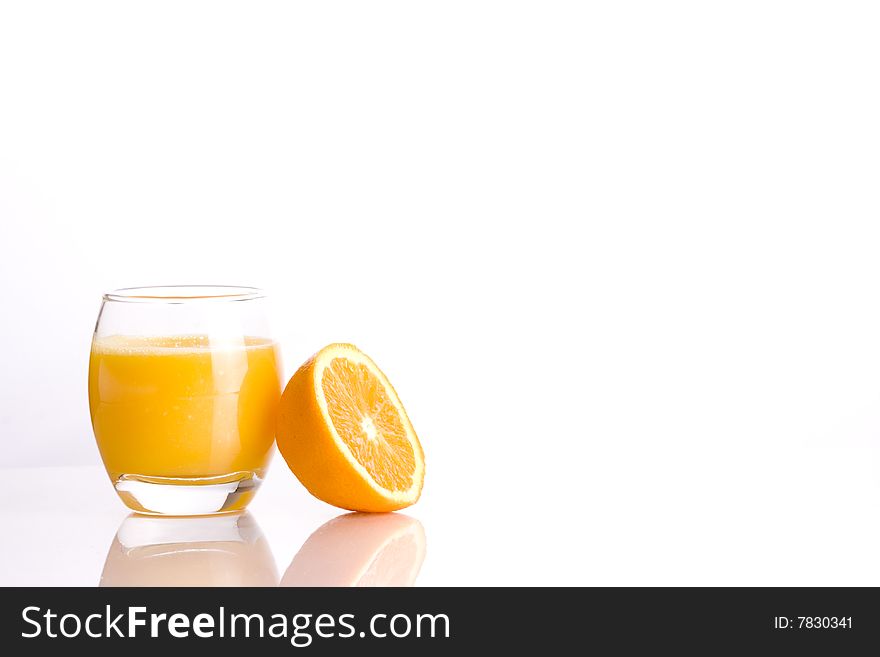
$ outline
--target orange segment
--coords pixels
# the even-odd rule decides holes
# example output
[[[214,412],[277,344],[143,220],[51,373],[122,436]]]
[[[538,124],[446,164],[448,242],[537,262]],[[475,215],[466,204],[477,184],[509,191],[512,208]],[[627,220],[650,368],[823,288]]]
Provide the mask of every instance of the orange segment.
[[[276,437],[279,450],[293,472],[312,494],[324,501],[346,509],[375,512],[396,510],[413,504],[420,496],[424,475],[424,457],[418,438],[396,393],[387,378],[369,357],[352,345],[334,343],[324,348],[303,365],[291,379],[283,393],[279,410]]]
[[[326,400],[332,400],[327,407],[333,426],[354,457],[373,477],[380,486],[389,490],[404,491],[411,487],[413,473],[415,469],[415,457],[411,442],[398,412],[381,383],[364,364],[356,364],[344,358],[334,358],[322,374],[322,389]]]

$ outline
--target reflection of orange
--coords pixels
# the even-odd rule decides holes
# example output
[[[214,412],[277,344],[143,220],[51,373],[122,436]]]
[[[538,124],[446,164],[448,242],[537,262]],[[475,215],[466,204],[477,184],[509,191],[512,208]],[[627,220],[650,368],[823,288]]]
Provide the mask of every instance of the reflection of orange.
[[[276,433],[277,445],[292,471],[312,494],[328,503],[351,510],[377,512],[397,510],[415,503],[421,492],[424,475],[424,457],[420,443],[401,403],[389,381],[370,358],[351,345],[333,344],[324,348],[303,365],[291,379],[282,395]]]
[[[324,524],[311,535],[296,555],[281,580],[281,586],[413,586],[424,559],[426,546],[424,530],[419,520],[400,514],[373,514],[351,513],[336,518]]]

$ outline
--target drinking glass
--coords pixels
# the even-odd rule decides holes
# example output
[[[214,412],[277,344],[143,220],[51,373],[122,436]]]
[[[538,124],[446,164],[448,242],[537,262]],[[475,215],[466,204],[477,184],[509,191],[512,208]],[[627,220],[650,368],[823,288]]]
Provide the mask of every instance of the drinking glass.
[[[89,400],[94,434],[107,472],[120,498],[129,508],[142,513],[177,515],[200,515],[236,511],[247,506],[263,479],[273,451],[275,416],[281,390],[279,350],[268,329],[265,294],[255,288],[235,286],[164,286],[120,289],[104,295],[93,338],[89,368]]]

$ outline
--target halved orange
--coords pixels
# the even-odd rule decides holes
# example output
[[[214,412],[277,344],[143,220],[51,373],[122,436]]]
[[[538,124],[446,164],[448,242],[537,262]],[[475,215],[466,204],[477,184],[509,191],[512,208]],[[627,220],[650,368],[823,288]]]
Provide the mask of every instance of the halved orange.
[[[420,497],[424,476],[424,455],[417,436],[397,395],[387,378],[369,357],[351,344],[331,344],[321,350],[300,367],[288,383],[282,395],[277,422],[276,437],[278,448],[293,473],[315,497],[339,507],[356,511],[377,512],[392,511],[412,505]]]

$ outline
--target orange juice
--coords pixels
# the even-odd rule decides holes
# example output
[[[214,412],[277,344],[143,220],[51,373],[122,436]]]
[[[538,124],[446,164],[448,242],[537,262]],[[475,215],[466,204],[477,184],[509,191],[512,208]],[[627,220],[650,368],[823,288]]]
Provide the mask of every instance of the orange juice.
[[[154,337],[105,336],[93,339],[89,371],[89,399],[95,437],[108,473],[115,483],[120,477],[158,483],[193,483],[262,477],[270,459],[273,444],[276,407],[280,396],[280,360],[275,343],[266,338],[246,337],[224,340],[202,335]]]

